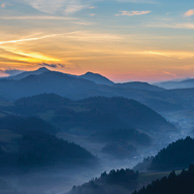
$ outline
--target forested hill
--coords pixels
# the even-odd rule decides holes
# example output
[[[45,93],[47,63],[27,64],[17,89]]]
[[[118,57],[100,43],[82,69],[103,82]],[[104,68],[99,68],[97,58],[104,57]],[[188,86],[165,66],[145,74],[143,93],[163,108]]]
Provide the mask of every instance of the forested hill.
[[[137,180],[139,176],[139,173],[128,169],[125,170],[123,169],[119,170],[113,170],[109,173],[104,172],[104,173],[101,174],[100,178],[98,178],[94,179],[87,183],[81,186],[76,187],[72,187],[74,188],[67,194],[116,194],[121,193],[126,194],[130,191],[132,191],[136,189],[137,187]]]
[[[32,97],[22,98],[16,101],[12,106],[1,107],[6,111],[12,112],[18,114],[31,116],[35,116],[44,115],[50,113],[50,122],[59,126],[59,125],[66,129],[74,127],[78,127],[90,130],[102,129],[121,128],[138,128],[144,131],[164,132],[165,131],[176,131],[176,128],[165,119],[159,114],[150,108],[137,101],[121,97],[105,98],[107,97],[98,97],[88,98],[84,100],[78,101],[74,101],[58,96],[54,94],[43,94],[35,96]]]
[[[137,170],[159,171],[178,170],[189,167],[189,164],[194,163],[194,139],[187,137],[187,138],[179,140],[170,144],[165,148],[160,151],[156,156],[149,158],[145,159],[143,163],[138,164],[135,168]]]
[[[194,165],[190,165],[189,169],[186,171],[184,170],[180,173],[182,174],[177,175],[173,172],[167,177],[162,178],[161,180],[157,180],[153,182],[145,188],[144,186],[139,192],[136,191],[132,194],[193,194],[194,192]]]

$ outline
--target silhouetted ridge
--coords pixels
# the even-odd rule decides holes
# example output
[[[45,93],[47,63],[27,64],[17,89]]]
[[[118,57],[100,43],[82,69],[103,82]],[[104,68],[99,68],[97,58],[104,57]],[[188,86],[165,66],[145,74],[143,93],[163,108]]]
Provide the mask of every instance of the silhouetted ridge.
[[[109,194],[126,193],[126,191],[132,191],[136,188],[137,184],[137,180],[139,176],[139,172],[135,172],[129,169],[123,170],[125,169],[120,169],[122,170],[113,170],[108,173],[105,172],[101,174],[100,178],[98,178],[94,179],[87,183],[82,185],[83,186],[73,187],[73,189],[68,193],[71,194]]]
[[[140,191],[132,193],[135,194],[193,194],[194,192],[194,184],[193,186],[194,180],[194,165],[190,165],[189,169],[185,171],[184,169],[181,173],[181,174],[176,175],[175,172],[173,172],[167,177],[165,177],[160,180],[156,180],[146,187],[143,187]]]

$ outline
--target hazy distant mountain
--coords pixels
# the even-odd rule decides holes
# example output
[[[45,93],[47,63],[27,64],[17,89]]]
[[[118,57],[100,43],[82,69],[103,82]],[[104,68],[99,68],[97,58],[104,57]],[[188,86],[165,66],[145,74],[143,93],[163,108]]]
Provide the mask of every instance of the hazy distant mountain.
[[[98,84],[107,85],[112,85],[115,83],[113,82],[107,78],[99,74],[90,72],[88,72],[85,74],[78,77],[80,77],[94,82]]]
[[[147,91],[157,91],[155,92],[160,91],[164,91],[164,89],[157,86],[155,86],[145,82],[129,82],[125,83],[115,84],[119,87],[121,87],[127,89],[135,89]]]
[[[2,107],[2,109],[24,115],[35,116],[46,115],[43,113],[48,113],[51,111],[50,116],[48,116],[49,120],[54,124],[61,126],[65,129],[69,129],[77,127],[93,132],[97,130],[119,128],[137,128],[146,131],[162,132],[166,131],[174,131],[175,127],[169,123],[160,115],[148,107],[134,100],[130,100],[125,98],[119,97],[108,98],[104,97],[94,97],[79,101],[72,101],[58,96],[53,94],[45,94],[32,97],[24,98],[16,101],[13,106]]]
[[[150,133],[145,133],[140,130],[139,130],[136,128],[116,128],[109,130],[105,130],[97,131],[96,133],[92,134],[91,139],[95,140],[104,141],[108,143],[117,142],[122,144],[122,142],[130,142],[133,144],[143,146],[147,146],[151,145],[152,141],[148,134]]]
[[[125,159],[130,159],[138,155],[138,153],[136,147],[133,147],[135,146],[129,144],[129,143],[122,141],[118,142],[116,142],[108,144],[102,148],[102,152],[106,154],[107,154],[113,158],[120,159],[120,160]]]
[[[187,137],[186,139],[182,139],[170,144],[165,148],[160,151],[156,156],[149,158],[145,159],[142,163],[138,164],[135,168],[135,170],[140,170],[146,171],[144,170],[159,171],[178,170],[185,168],[187,168],[190,164],[194,163],[194,154],[193,156],[194,150],[194,139]]]
[[[156,85],[163,88],[168,89],[177,89],[190,88],[194,88],[194,79],[190,78],[182,80],[176,80],[161,82],[154,84]]]
[[[34,71],[26,71],[21,73],[17,75],[8,77],[8,79],[10,79],[17,80],[22,79],[30,75],[39,75],[45,72],[49,71],[51,70],[46,69],[48,68],[43,67],[41,68],[40,68]]]

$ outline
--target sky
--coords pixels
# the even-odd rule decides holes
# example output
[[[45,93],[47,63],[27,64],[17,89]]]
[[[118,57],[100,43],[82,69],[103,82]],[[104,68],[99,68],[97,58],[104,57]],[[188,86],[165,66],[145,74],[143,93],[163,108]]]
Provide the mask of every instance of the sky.
[[[43,66],[53,70],[74,74],[82,74],[89,71],[100,73],[115,81],[132,81],[136,80],[153,82],[154,81],[177,79],[188,77],[194,77],[194,1],[192,0],[129,0],[22,0],[0,0],[0,76],[7,76],[22,70],[33,70]]]

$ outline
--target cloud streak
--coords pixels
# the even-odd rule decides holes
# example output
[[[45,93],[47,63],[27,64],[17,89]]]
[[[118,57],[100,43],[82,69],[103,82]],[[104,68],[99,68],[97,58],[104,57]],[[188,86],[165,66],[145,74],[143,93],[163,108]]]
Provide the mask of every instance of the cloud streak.
[[[194,28],[194,23],[174,23],[170,24],[162,23],[157,23],[155,24],[151,24],[145,25],[146,27],[161,28],[167,28],[182,29],[193,30]]]
[[[145,15],[151,13],[151,11],[129,11],[123,10],[125,11],[121,11],[117,14],[115,15],[118,16],[134,16]]]
[[[78,12],[84,9],[90,9],[94,8],[92,5],[90,0],[54,0],[56,1],[50,0],[21,0],[19,1],[24,2],[34,8],[42,12],[53,14],[54,13],[71,14]]]
[[[42,15],[38,16],[1,16],[0,19],[3,20],[64,20],[71,21],[69,20],[76,21],[80,19],[72,17],[68,17],[52,16],[45,15]]]
[[[0,45],[10,44],[22,42],[33,41],[39,40],[43,39],[57,36],[57,34],[53,34],[51,35],[47,35],[39,37],[29,38],[15,40],[1,41],[0,40]]]

